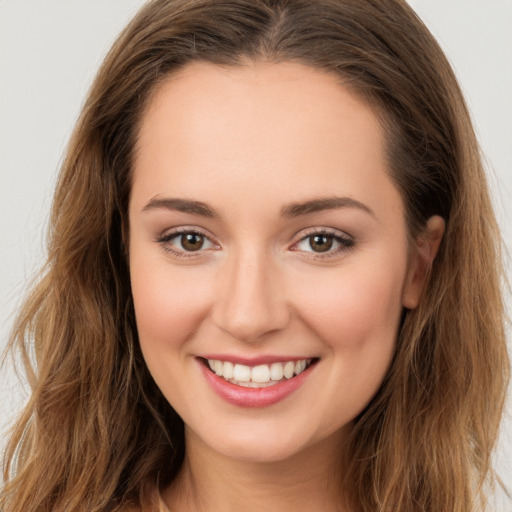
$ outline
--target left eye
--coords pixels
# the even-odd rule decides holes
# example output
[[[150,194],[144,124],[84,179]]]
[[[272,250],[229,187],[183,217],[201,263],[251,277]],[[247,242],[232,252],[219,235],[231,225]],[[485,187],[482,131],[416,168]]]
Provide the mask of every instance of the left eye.
[[[296,244],[296,248],[301,251],[319,253],[336,252],[350,247],[355,243],[351,239],[337,235],[326,233],[314,233],[305,237]]]
[[[195,252],[203,249],[209,249],[213,247],[213,243],[203,234],[195,232],[186,232],[182,233],[177,233],[164,237],[163,242],[169,245],[176,250],[188,252]]]

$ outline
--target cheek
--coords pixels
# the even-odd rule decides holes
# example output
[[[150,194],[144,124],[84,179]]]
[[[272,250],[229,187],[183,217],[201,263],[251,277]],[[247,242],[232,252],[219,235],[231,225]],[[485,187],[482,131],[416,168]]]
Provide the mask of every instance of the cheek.
[[[381,350],[388,354],[395,342],[402,310],[402,290],[405,271],[405,261],[400,264],[383,261],[379,263],[366,266],[362,260],[356,264],[344,266],[332,272],[316,275],[315,279],[295,281],[301,285],[296,288],[297,305],[303,318],[332,349],[350,352],[357,354],[358,352],[372,354]],[[316,283],[312,288],[311,282]]]
[[[324,377],[325,389],[331,390],[322,397],[316,397],[315,402],[318,414],[327,414],[328,432],[354,419],[367,405],[379,389],[391,363],[395,351],[397,335],[402,311],[401,298],[403,275],[396,267],[388,268],[377,265],[366,269],[354,268],[345,268],[336,275],[331,273],[324,278],[316,277],[314,288],[303,283],[302,289],[297,289],[302,319],[322,342],[326,350],[326,371]]]
[[[197,327],[204,316],[206,307],[205,295],[201,286],[201,276],[197,276],[197,268],[190,271],[172,272],[172,267],[165,261],[150,261],[139,258],[134,254],[130,264],[132,293],[140,342],[143,350],[150,357],[149,352],[177,348],[184,342]]]

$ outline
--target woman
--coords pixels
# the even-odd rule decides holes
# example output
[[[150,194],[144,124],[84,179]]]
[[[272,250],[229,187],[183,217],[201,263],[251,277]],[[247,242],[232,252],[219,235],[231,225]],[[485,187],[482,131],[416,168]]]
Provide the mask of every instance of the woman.
[[[151,1],[133,20],[111,50],[93,86],[68,150],[54,200],[48,266],[20,315],[13,338],[29,360],[30,342],[34,339],[37,370],[31,377],[34,393],[14,432],[7,458],[2,506],[6,510],[172,510],[293,509],[360,511],[470,511],[483,504],[491,472],[490,455],[500,418],[508,372],[499,281],[498,235],[473,131],[457,82],[439,47],[411,10],[402,1],[176,1]]]

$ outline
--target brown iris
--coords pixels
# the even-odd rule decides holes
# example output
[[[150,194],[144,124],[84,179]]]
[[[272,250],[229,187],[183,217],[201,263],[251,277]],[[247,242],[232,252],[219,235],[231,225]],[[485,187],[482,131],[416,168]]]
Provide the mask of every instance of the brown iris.
[[[195,251],[199,250],[203,247],[204,243],[204,236],[200,234],[196,233],[187,233],[181,235],[181,246],[187,251]]]
[[[309,238],[309,244],[312,250],[316,252],[325,252],[331,249],[333,244],[333,236],[327,235],[317,234]]]

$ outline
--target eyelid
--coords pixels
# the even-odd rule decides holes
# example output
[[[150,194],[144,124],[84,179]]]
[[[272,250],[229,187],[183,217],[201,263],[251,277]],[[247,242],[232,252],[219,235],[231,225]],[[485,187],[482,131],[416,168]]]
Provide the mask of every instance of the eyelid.
[[[308,254],[309,258],[319,259],[332,257],[349,250],[355,243],[353,236],[344,231],[338,229],[322,226],[317,227],[312,227],[301,231],[294,237],[296,241],[290,246],[289,250],[300,252]],[[212,236],[203,229],[197,226],[180,226],[167,230],[163,234],[156,237],[155,242],[159,243],[165,251],[182,258],[197,257],[212,249],[212,248],[205,249],[201,248],[196,251],[191,251],[181,250],[169,244],[170,241],[182,235],[191,233],[203,236],[213,247],[213,251],[221,248],[219,243],[214,240]],[[313,235],[323,235],[333,237],[338,242],[339,247],[323,252],[308,251],[298,248],[298,245]]]
[[[160,244],[165,251],[182,258],[197,257],[207,251],[213,250],[210,248],[205,249],[201,248],[196,251],[189,251],[181,250],[171,245],[170,242],[181,235],[188,234],[197,234],[202,236],[212,244],[214,250],[218,250],[220,248],[220,244],[213,239],[213,237],[200,227],[194,226],[178,226],[180,227],[170,229],[166,231],[161,235],[157,236],[155,241]]]
[[[299,251],[305,253],[309,258],[318,259],[333,257],[350,250],[355,244],[354,237],[346,232],[334,228],[322,227],[312,227],[302,231],[296,235],[296,240],[289,249],[293,251]],[[298,248],[298,244],[315,235],[332,236],[340,245],[340,246],[334,249],[323,252],[307,251]]]

